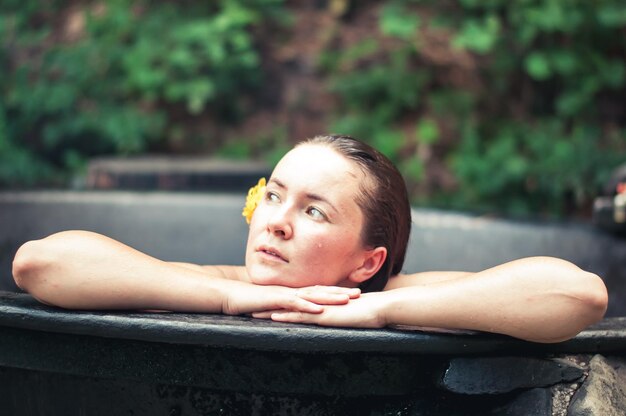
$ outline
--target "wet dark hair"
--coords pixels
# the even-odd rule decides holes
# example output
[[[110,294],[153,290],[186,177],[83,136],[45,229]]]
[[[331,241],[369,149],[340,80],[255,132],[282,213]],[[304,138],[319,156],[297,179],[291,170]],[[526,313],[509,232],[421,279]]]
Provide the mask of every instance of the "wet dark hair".
[[[363,292],[381,291],[385,286],[390,276],[400,274],[403,265],[411,228],[411,210],[405,181],[393,163],[384,155],[372,147],[354,138],[344,135],[325,135],[307,139],[299,144],[327,145],[348,159],[355,162],[363,171],[367,179],[361,184],[361,188],[356,200],[363,213],[365,219],[361,237],[363,244],[367,247],[384,247],[388,250],[385,262],[377,273],[365,282],[361,283],[360,287]]]

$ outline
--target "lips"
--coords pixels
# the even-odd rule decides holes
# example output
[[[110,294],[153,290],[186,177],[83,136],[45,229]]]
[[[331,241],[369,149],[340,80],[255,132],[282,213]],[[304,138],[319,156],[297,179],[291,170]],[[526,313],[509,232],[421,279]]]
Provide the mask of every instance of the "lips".
[[[262,246],[257,249],[257,252],[262,254],[265,258],[278,260],[284,262],[288,263],[289,262],[283,254],[277,249],[272,247],[266,246]]]

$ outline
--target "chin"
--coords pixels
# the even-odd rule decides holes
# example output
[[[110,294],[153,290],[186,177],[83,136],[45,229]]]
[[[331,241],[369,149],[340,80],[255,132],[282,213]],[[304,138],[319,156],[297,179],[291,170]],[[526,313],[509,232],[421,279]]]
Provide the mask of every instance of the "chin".
[[[250,277],[250,282],[254,284],[261,285],[272,285],[285,286],[283,282],[278,281],[278,279],[271,277],[263,276],[260,276],[256,277]]]
[[[287,286],[286,282],[284,282],[280,275],[272,271],[259,266],[252,266],[247,268],[247,270],[250,282],[259,285],[274,285]]]

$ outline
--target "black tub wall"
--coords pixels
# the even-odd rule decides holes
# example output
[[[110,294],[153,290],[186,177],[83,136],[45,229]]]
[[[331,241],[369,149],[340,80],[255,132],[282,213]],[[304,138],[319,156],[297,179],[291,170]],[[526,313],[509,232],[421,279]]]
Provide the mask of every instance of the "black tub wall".
[[[18,291],[11,278],[11,261],[18,247],[26,241],[41,238],[54,232],[70,229],[92,230],[109,236],[156,257],[166,260],[213,264],[243,264],[247,226],[241,214],[244,195],[186,193],[90,192],[30,192],[10,193],[0,193],[0,290]],[[626,273],[626,240],[604,233],[584,224],[540,223],[518,222],[476,217],[462,214],[416,209],[413,213],[413,225],[411,242],[405,264],[405,271],[410,272],[425,270],[461,270],[476,271],[507,261],[525,256],[548,255],[563,258],[603,277],[609,289],[610,301],[607,316],[626,316],[626,307],[623,301],[626,291],[622,286]]]

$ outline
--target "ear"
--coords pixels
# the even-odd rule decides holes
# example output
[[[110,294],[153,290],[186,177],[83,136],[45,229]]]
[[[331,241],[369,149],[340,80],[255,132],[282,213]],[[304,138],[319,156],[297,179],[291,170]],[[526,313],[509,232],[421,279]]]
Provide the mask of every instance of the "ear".
[[[369,279],[377,273],[384,263],[387,256],[387,249],[384,247],[377,247],[373,249],[366,251],[361,265],[354,270],[348,277],[349,280],[356,283],[361,283]]]

